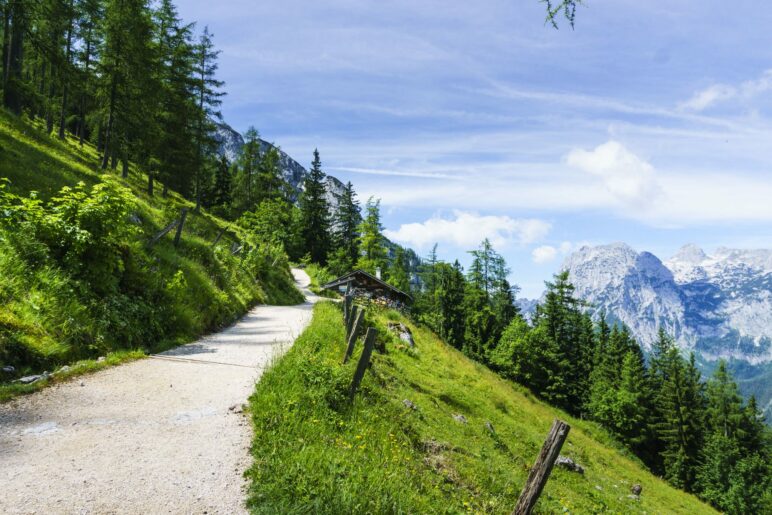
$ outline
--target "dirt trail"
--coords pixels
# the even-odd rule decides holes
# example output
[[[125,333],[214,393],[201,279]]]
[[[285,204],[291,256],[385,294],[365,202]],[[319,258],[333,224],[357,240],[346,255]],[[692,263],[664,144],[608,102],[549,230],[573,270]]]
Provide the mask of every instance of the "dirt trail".
[[[262,372],[274,355],[286,349],[310,321],[313,296],[306,290],[310,280],[303,271],[293,270],[296,280],[310,301],[293,307],[259,306],[229,329],[154,357],[107,369],[0,405],[0,513],[154,513],[244,513],[244,472],[250,463],[248,449],[251,437],[250,422],[241,411]]]

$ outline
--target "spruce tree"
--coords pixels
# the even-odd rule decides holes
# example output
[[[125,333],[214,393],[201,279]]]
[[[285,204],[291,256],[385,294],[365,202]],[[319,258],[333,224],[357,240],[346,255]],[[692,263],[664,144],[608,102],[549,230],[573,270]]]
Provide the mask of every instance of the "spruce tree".
[[[326,195],[325,175],[321,167],[321,162],[318,150],[315,149],[311,168],[304,182],[304,189],[300,198],[301,222],[301,234],[305,250],[313,262],[324,265],[327,261],[327,257],[330,246],[330,221],[329,208]]]
[[[360,256],[359,240],[360,236],[359,228],[362,221],[361,209],[351,182],[347,182],[339,201],[338,207],[333,219],[333,240],[336,251],[337,272],[342,274],[353,269]]]
[[[359,246],[361,250],[361,255],[358,261],[357,267],[370,273],[375,273],[377,269],[384,270],[387,262],[387,253],[382,232],[383,228],[380,219],[380,200],[372,197],[366,202],[365,209],[365,216],[359,227]]]
[[[215,128],[213,120],[222,118],[219,108],[221,102],[221,98],[224,94],[221,90],[224,83],[216,78],[215,74],[218,68],[217,59],[220,52],[214,49],[213,37],[206,26],[195,48],[193,91],[197,107],[195,121],[195,140],[197,148],[197,157],[195,173],[195,184],[196,212],[200,208],[205,181],[204,177],[207,164],[207,157],[213,154],[216,143],[213,135]]]
[[[250,126],[244,136],[245,142],[240,151],[236,165],[236,171],[234,183],[234,188],[233,201],[235,213],[240,214],[254,209],[256,202],[256,177],[261,158],[259,134],[255,128]]]
[[[657,397],[658,409],[661,417],[657,427],[658,435],[663,445],[662,455],[664,463],[664,474],[666,479],[676,486],[690,492],[694,490],[698,455],[702,443],[703,431],[704,397],[702,384],[692,355],[688,363],[680,357],[676,348],[671,347],[662,361],[664,380]]]
[[[409,267],[404,249],[397,245],[394,252],[394,257],[389,267],[387,282],[398,289],[404,292],[410,292],[410,276]]]
[[[225,155],[222,155],[219,160],[216,169],[214,186],[213,191],[213,197],[212,201],[214,206],[219,206],[227,208],[231,201],[231,176],[230,165]]]

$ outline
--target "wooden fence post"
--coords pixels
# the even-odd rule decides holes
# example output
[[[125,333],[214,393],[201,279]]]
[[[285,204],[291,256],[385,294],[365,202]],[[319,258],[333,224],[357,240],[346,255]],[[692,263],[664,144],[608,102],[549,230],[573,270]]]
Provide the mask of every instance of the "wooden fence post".
[[[369,363],[374,345],[376,335],[376,331],[373,327],[367,329],[363,351],[359,361],[353,378],[349,395],[349,400],[352,401],[360,384]]]
[[[555,419],[541,450],[530,472],[512,515],[530,515],[548,479],[552,469],[570,429],[569,425],[559,419]]]
[[[165,235],[169,232],[175,227],[176,227],[180,220],[174,220],[168,224],[165,228],[158,232],[147,244],[148,247],[151,247],[153,245]]]
[[[353,299],[350,295],[345,295],[343,304],[344,312],[344,322],[348,328],[349,321],[351,314]]]
[[[213,242],[211,246],[214,247],[215,247],[220,240],[221,238],[224,234],[226,230],[225,228],[224,228],[220,230],[220,231]]]
[[[346,334],[347,336],[347,347],[344,355],[343,364],[347,363],[353,352],[357,336],[364,320],[364,309],[357,309],[355,305],[353,309],[351,318],[354,320]]]
[[[347,342],[351,332],[352,326],[356,319],[358,311],[362,309],[357,306],[352,304],[349,311],[349,315],[347,320],[345,324],[345,336]]]
[[[178,245],[181,237],[183,226],[185,222],[187,216],[187,212],[188,212],[187,208],[182,208],[181,211],[179,223],[177,226],[177,229],[174,240],[174,246]]]

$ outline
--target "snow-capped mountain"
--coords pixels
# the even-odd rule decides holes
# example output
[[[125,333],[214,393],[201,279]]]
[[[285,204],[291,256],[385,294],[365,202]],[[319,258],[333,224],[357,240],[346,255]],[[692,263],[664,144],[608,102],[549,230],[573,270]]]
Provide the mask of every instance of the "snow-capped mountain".
[[[595,311],[605,310],[612,317],[626,324],[634,333],[645,348],[649,349],[660,327],[675,337],[680,347],[696,351],[710,361],[720,357],[740,359],[754,364],[772,361],[772,250],[743,250],[720,248],[710,256],[694,245],[687,245],[664,263],[649,252],[638,252],[622,242],[594,247],[583,247],[568,257],[563,266],[567,270],[579,296],[593,304]]]
[[[234,162],[238,157],[244,142],[243,136],[227,124],[218,122],[215,137],[219,145],[219,153],[227,158],[230,162]],[[294,192],[294,201],[298,198],[303,188],[303,183],[308,172],[302,165],[279,148],[278,149],[280,166],[284,179],[290,186]],[[327,175],[326,180],[327,199],[332,212],[336,210],[344,188],[343,183],[334,177]],[[275,145],[260,138],[260,149],[263,153]]]
[[[659,328],[663,327],[677,337],[681,346],[693,349],[695,341],[686,324],[686,310],[681,292],[670,270],[653,254],[646,252],[639,253],[624,243],[615,243],[610,245],[595,247],[583,247],[568,257],[562,266],[569,271],[570,279],[576,288],[576,295],[592,304],[595,311],[605,310],[609,316],[627,325],[645,348],[649,349],[656,339]]]
[[[665,262],[648,252],[638,252],[622,242],[608,245],[581,248],[568,257],[563,265],[576,289],[577,296],[589,302],[596,315],[604,310],[610,319],[627,324],[644,349],[650,349],[661,326],[674,338],[681,349],[694,352],[707,369],[720,358],[728,358],[743,391],[756,394],[768,413],[772,415],[772,385],[769,381],[772,369],[772,250],[745,250],[720,248],[710,255],[695,245],[686,245]]]

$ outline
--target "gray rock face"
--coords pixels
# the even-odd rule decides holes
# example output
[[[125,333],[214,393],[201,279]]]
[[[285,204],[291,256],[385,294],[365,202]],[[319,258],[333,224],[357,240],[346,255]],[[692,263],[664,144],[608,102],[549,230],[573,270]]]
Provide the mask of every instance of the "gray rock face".
[[[772,250],[744,250],[720,248],[710,255],[695,245],[688,245],[664,262],[649,252],[638,252],[622,242],[594,247],[583,247],[567,258],[563,265],[576,289],[576,295],[592,304],[595,316],[603,309],[611,320],[625,323],[645,350],[649,350],[657,337],[658,330],[662,328],[675,337],[677,345],[685,352],[694,351],[707,373],[720,357],[731,361],[730,365],[746,394],[754,393],[768,416],[772,414],[772,321]]]

